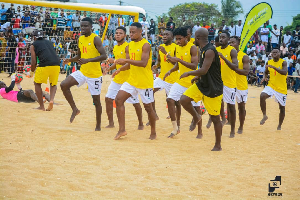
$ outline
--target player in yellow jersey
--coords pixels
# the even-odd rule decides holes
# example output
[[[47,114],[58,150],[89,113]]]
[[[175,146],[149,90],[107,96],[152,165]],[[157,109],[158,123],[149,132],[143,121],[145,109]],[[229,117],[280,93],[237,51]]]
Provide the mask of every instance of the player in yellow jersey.
[[[232,36],[230,39],[230,45],[235,48],[237,52],[238,66],[235,71],[237,73],[236,76],[237,92],[236,96],[236,100],[238,104],[239,116],[240,125],[238,129],[237,133],[242,134],[243,130],[243,127],[245,119],[246,114],[245,105],[247,101],[248,93],[248,86],[247,75],[249,74],[250,68],[250,60],[247,54],[239,50],[240,40],[240,38],[236,36]]]
[[[267,81],[267,77],[268,73],[270,77],[268,84],[269,85],[265,87],[260,96],[260,106],[263,114],[263,118],[260,123],[262,126],[268,118],[266,114],[266,99],[275,96],[275,101],[279,103],[280,114],[279,115],[279,123],[277,129],[277,130],[281,130],[281,128],[283,121],[285,117],[285,109],[287,94],[287,85],[286,81],[287,77],[287,62],[280,58],[280,52],[278,48],[273,48],[272,52],[272,57],[273,59],[268,61],[266,65],[266,68],[263,77],[262,82]]]
[[[92,33],[92,22],[91,18],[83,18],[80,23],[81,35],[78,41],[78,52],[76,56],[70,59],[65,59],[63,63],[64,65],[70,62],[78,62],[81,66],[80,71],[76,71],[66,78],[60,85],[64,95],[66,99],[70,105],[73,111],[70,120],[71,124],[75,118],[80,112],[75,103],[70,89],[72,86],[76,85],[79,87],[86,82],[88,85],[88,89],[92,96],[93,100],[96,110],[96,126],[95,131],[101,131],[101,120],[102,108],[100,100],[100,96],[102,83],[102,70],[100,64],[101,61],[106,60],[107,56],[104,49],[100,38],[96,34]]]
[[[174,37],[175,35],[177,45],[176,50],[176,57],[173,57],[167,54],[167,60],[175,63],[174,67],[165,74],[164,80],[173,73],[179,70],[179,76],[186,72],[194,70],[197,68],[198,60],[197,54],[197,50],[196,46],[192,44],[187,41],[187,27],[182,27],[174,30]],[[179,133],[180,127],[180,114],[176,120],[175,107],[175,102],[180,100],[183,93],[192,85],[191,81],[194,77],[190,76],[176,81],[171,88],[170,92],[167,99],[168,107],[169,114],[171,119],[173,129],[168,138],[172,138]],[[193,130],[190,126],[190,131],[194,131]]]
[[[129,44],[129,59],[120,59],[116,60],[116,64],[125,65],[114,72],[113,77],[121,72],[130,69],[130,73],[129,77],[126,81],[121,87],[117,95],[115,100],[117,108],[116,107],[119,124],[119,130],[114,139],[118,139],[123,136],[127,135],[125,128],[125,111],[124,102],[132,96],[139,94],[144,105],[144,107],[147,113],[151,128],[151,133],[149,139],[154,140],[156,137],[156,132],[155,128],[156,118],[155,113],[152,106],[152,102],[154,101],[153,92],[153,74],[151,68],[152,58],[152,54],[151,50],[150,45],[142,36],[142,25],[137,22],[131,24],[130,29],[130,35],[131,41]]]
[[[238,67],[237,55],[237,51],[232,46],[228,45],[228,44],[230,37],[229,33],[227,31],[223,31],[219,36],[219,40],[220,46],[215,49],[219,52],[219,55],[221,59],[221,72],[223,83],[223,102],[227,103],[227,111],[229,118],[229,122],[231,126],[231,129],[230,136],[232,139],[235,135],[236,109],[235,110],[236,93],[236,73],[235,71]],[[222,109],[221,112],[225,112]]]
[[[188,42],[189,42],[194,45],[195,45],[195,38],[190,37],[192,36],[192,27],[190,26],[186,26],[187,30],[187,38]]]
[[[159,52],[158,53],[157,61],[155,65],[151,68],[155,69],[159,67],[161,68],[159,76],[155,79],[154,84],[154,93],[157,93],[156,92],[164,89],[167,96],[168,96],[171,88],[173,84],[179,79],[178,72],[173,73],[163,81],[163,79],[166,73],[171,69],[172,69],[175,63],[172,63],[168,61],[166,56],[167,54],[173,56],[175,56],[176,50],[176,44],[172,42],[174,38],[172,29],[167,29],[163,32],[163,36],[162,40],[164,44],[161,44],[158,48]],[[180,110],[181,108],[179,103],[176,103],[177,110],[177,114],[178,113],[182,112]],[[156,114],[155,105],[155,100],[152,104],[153,108]],[[156,119],[158,119],[157,113],[156,115]]]
[[[195,83],[187,89],[181,97],[180,102],[187,112],[188,111],[193,117],[193,122],[192,126],[200,126],[199,121],[201,121],[201,117],[193,106],[191,101],[198,101],[202,100],[214,124],[216,141],[214,147],[211,151],[222,151],[221,144],[222,126],[219,115],[220,115],[221,106],[223,89],[223,84],[221,76],[221,68],[220,59],[217,52],[215,48],[212,44],[208,42],[208,30],[204,28],[201,28],[196,31],[195,35],[196,41],[195,40],[196,45],[201,47],[200,58],[200,69],[194,71],[190,71],[186,72],[181,75],[180,79],[191,76],[196,76],[191,80]]]
[[[126,70],[121,72],[115,76],[108,88],[105,99],[106,105],[106,112],[108,117],[109,123],[109,125],[105,127],[107,128],[113,128],[114,126],[113,113],[113,101],[115,98],[122,85],[128,78],[130,74],[130,70]],[[129,55],[128,50],[128,44],[125,40],[126,36],[126,28],[120,26],[116,29],[115,34],[115,38],[118,44],[114,46],[113,52],[116,60],[121,58],[126,59],[126,55],[130,56]],[[144,127],[142,119],[142,109],[139,102],[138,96],[136,95],[137,96],[132,96],[125,101],[128,103],[132,103],[135,108],[139,123],[138,128],[138,130],[143,130]],[[123,65],[118,65],[113,61],[116,61],[112,58],[111,57],[108,61],[114,64],[106,71],[110,71],[115,69],[119,69]]]

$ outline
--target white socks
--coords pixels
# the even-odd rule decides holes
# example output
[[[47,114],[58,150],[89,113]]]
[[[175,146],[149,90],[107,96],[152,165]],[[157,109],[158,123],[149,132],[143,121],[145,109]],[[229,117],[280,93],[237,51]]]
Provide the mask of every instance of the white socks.
[[[173,126],[172,134],[177,135],[179,127],[177,126],[177,122],[175,121],[171,121]]]

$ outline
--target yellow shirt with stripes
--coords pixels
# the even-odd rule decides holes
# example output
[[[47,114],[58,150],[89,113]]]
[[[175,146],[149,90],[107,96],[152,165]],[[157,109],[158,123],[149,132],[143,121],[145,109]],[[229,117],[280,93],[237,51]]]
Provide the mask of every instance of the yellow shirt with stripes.
[[[164,77],[167,72],[175,66],[172,63],[168,62],[167,61],[166,55],[159,51],[160,60],[161,70],[159,77],[159,78],[163,80]],[[163,47],[164,47],[167,53],[172,57],[174,57],[177,46],[175,43],[171,43],[171,44],[167,46],[165,44],[159,45]],[[178,75],[178,71],[172,73],[164,80],[168,83],[173,84],[177,81],[179,77]]]
[[[230,88],[236,88],[237,84],[236,83],[236,72],[229,68],[229,67],[225,62],[224,60],[220,58],[221,64],[221,74],[223,82],[224,85]],[[216,50],[221,53],[225,58],[231,62],[232,62],[232,59],[230,54],[232,49],[234,49],[235,48],[229,45],[224,49],[222,49],[221,46],[217,47]]]
[[[270,76],[269,83],[268,81],[268,86],[275,90],[276,91],[283,94],[287,94],[287,82],[286,84],[287,74],[283,75],[279,73],[274,69],[272,68],[268,68]],[[271,65],[279,69],[282,69],[282,65],[284,61],[283,59],[279,59],[279,61],[275,62],[273,59],[268,61],[268,65]]]
[[[126,59],[126,52],[125,50],[128,45],[127,41],[126,43],[125,41],[122,45],[118,45],[114,46],[113,53],[115,57],[116,60],[121,59]],[[127,80],[130,74],[130,70],[125,70],[127,71],[122,71],[118,74],[117,74],[113,80],[115,83],[122,84]],[[124,65],[121,65],[117,64],[116,67],[116,69],[118,69]]]
[[[100,54],[95,46],[94,41],[94,39],[97,35],[93,33],[91,35],[87,37],[83,36],[80,36],[78,43],[78,46],[80,50],[81,54],[81,58],[86,59],[94,58],[100,56]],[[80,71],[81,71],[83,75],[89,78],[100,78],[98,77],[102,76],[102,72],[100,64],[100,62],[91,62],[81,65]]]
[[[191,63],[191,47],[194,46],[192,43],[188,42],[187,45],[183,46],[183,47],[178,45],[177,47],[176,45],[176,57],[186,62]],[[191,80],[195,77],[193,76],[188,76],[188,77],[180,79],[176,82],[180,85],[187,88],[191,86],[192,85]],[[193,71],[192,69],[188,68],[180,63],[181,62],[178,62],[179,70],[179,77],[184,73],[186,72]]]
[[[146,67],[142,67],[138,66],[130,65],[130,75],[127,81],[129,84],[135,87],[140,89],[144,89],[153,88],[153,75],[151,67],[152,61],[152,52],[150,47],[150,53],[148,61]],[[137,42],[131,41],[129,44],[129,51],[130,59],[133,60],[140,61],[142,58],[142,49],[145,44],[150,44],[147,40],[143,38],[141,41]]]
[[[236,79],[237,89],[240,90],[247,90],[248,88],[247,76],[243,75],[240,75],[236,73]],[[238,68],[241,69],[243,69],[243,57],[247,54],[243,53],[245,52],[239,51],[237,55],[238,64]]]

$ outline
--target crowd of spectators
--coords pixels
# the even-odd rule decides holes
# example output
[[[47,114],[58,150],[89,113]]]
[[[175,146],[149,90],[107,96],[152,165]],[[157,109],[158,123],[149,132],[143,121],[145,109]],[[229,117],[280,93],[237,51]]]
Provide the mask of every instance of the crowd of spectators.
[[[78,51],[77,41],[80,35],[80,20],[86,17],[90,17],[94,21],[93,30],[97,35],[102,36],[105,27],[108,19],[108,14],[82,11],[76,11],[53,8],[38,7],[25,5],[15,8],[13,3],[7,9],[3,3],[0,10],[1,18],[0,47],[0,72],[5,71],[11,73],[15,70],[21,71],[24,66],[30,64],[30,47],[32,40],[31,34],[34,29],[38,29],[43,31],[47,39],[53,41],[53,46],[56,50],[60,58],[71,57]],[[260,86],[259,78],[261,73],[265,68],[267,60],[271,58],[270,52],[274,48],[280,48],[281,56],[288,64],[288,74],[291,76],[299,76],[300,40],[300,26],[298,25],[295,30],[290,30],[283,33],[283,25],[278,29],[276,23],[272,26],[268,21],[254,33],[244,51],[249,55],[251,62],[251,71],[249,75],[249,82],[253,83]],[[151,45],[153,53],[153,64],[157,56],[157,48],[162,42],[162,33],[166,28],[174,30],[176,26],[171,16],[166,23],[162,17],[157,24],[152,18],[149,22],[145,17],[140,20],[143,28],[143,34],[148,40]],[[192,31],[192,38],[198,29],[202,27],[207,29],[209,33],[209,41],[214,44],[217,36],[223,31],[228,31],[231,36],[241,36],[243,25],[240,19],[236,24],[230,21],[230,25],[226,25],[226,21],[223,20],[217,29],[214,23],[208,24],[205,21],[201,22],[188,23],[183,16],[180,26],[189,26]],[[104,47],[108,56],[113,57],[113,48],[116,43],[114,39],[114,35],[116,27],[121,26],[128,28],[134,20],[133,16],[112,15],[108,25],[108,29],[103,42]],[[71,63],[71,66],[61,66],[62,73],[69,72],[75,66],[77,69],[76,63]],[[289,81],[291,87],[299,78],[292,77]],[[129,33],[126,38],[126,42],[130,42]]]

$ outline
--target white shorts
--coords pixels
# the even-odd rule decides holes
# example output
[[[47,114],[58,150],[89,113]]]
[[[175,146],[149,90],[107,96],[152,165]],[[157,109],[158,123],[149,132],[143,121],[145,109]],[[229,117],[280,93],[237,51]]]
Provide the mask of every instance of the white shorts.
[[[159,91],[165,89],[166,94],[169,95],[170,91],[171,88],[173,84],[168,83],[162,80],[161,78],[157,77],[154,81],[154,88],[159,88]]]
[[[233,104],[234,106],[236,99],[236,90],[238,89],[234,88],[230,88],[226,86],[223,86],[223,101],[226,103]]]
[[[123,84],[119,84],[113,81],[111,81],[111,83],[108,88],[108,90],[106,94],[106,97],[114,100],[116,97],[122,85]],[[125,101],[128,103],[134,104],[139,103],[139,99],[137,94],[135,97],[132,96]]]
[[[133,86],[126,82],[121,86],[120,90],[122,90],[130,94],[134,97],[135,97],[139,94],[141,97],[141,99],[144,104],[148,104],[154,102],[153,89],[154,88],[144,89],[140,89]]]
[[[271,88],[272,87],[266,86],[262,92],[267,94],[271,96],[271,99],[274,95],[275,97],[275,102],[278,102],[281,106],[285,106],[286,105],[286,101],[287,95],[285,94],[280,93]]]
[[[238,90],[237,88],[236,99],[237,103],[242,103],[242,102],[246,103],[247,101],[248,93],[248,89],[246,90]]]
[[[91,94],[92,95],[99,95],[101,94],[102,80],[102,76],[101,76],[98,78],[89,78],[85,76],[78,70],[70,74],[78,83],[78,87],[82,86],[85,82],[88,84],[88,90]]]
[[[173,99],[175,101],[179,101],[184,92],[189,88],[184,87],[177,83],[174,83],[171,88],[169,94],[167,98]],[[200,106],[200,101],[196,103],[197,102],[192,101],[192,105],[196,107],[196,106]]]

